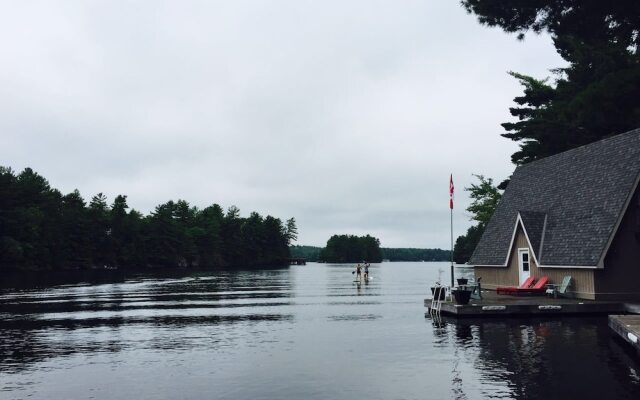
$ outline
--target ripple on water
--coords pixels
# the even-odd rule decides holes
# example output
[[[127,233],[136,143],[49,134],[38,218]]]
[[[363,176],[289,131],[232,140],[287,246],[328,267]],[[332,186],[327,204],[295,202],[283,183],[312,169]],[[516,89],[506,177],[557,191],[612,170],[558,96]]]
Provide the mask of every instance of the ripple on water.
[[[377,314],[351,314],[349,315],[332,315],[327,317],[328,320],[333,321],[371,321],[380,319],[384,316]]]
[[[508,398],[512,399],[597,398],[639,399],[640,391],[637,362],[618,344],[612,342],[605,320],[590,319],[457,321],[425,319],[423,301],[429,286],[438,279],[438,268],[448,269],[448,264],[416,263],[392,263],[372,266],[373,282],[359,285],[353,283],[352,266],[311,264],[267,271],[180,272],[186,276],[161,277],[150,273],[92,286],[84,284],[3,291],[0,297],[0,398],[130,398],[133,393],[146,398],[233,399],[337,399]],[[470,269],[459,269],[457,275],[474,274]],[[596,371],[598,379],[584,379]]]

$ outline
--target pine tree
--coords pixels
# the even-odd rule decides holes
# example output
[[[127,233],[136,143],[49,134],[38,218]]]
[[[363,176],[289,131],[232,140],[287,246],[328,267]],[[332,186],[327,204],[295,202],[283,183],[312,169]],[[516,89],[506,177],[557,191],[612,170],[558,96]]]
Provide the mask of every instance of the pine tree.
[[[518,106],[509,109],[517,121],[502,124],[506,131],[503,136],[520,143],[520,150],[512,155],[512,161],[518,165],[554,154],[616,134],[640,127],[640,56],[638,52],[640,41],[640,1],[569,0],[563,1],[548,0],[512,2],[500,0],[463,0],[462,4],[467,11],[476,15],[480,23],[490,26],[497,26],[523,39],[528,32],[549,32],[559,55],[568,63],[568,67],[553,69],[555,82],[510,72],[524,87],[524,96],[515,97]]]

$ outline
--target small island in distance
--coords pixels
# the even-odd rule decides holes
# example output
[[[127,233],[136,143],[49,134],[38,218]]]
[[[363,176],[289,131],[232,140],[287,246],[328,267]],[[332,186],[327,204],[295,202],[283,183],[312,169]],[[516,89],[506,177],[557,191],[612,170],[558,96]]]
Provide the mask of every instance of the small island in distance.
[[[450,261],[451,257],[451,251],[437,248],[385,248],[379,246],[379,240],[368,235],[361,237],[350,235],[334,235],[328,242],[325,248],[315,246],[299,245],[294,245],[290,246],[291,257],[296,258],[303,258],[310,262],[329,262],[333,263],[348,262],[362,262],[363,260],[368,262],[395,261]],[[375,240],[375,247],[373,244],[371,239]]]

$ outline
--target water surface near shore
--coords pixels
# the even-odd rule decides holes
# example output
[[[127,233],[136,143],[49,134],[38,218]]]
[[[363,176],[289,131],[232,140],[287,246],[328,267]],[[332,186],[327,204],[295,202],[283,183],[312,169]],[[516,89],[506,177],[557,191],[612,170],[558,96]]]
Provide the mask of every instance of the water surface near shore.
[[[446,320],[440,324],[424,317],[423,299],[443,268],[442,279],[448,279],[448,263],[397,263],[373,264],[369,283],[355,283],[351,265],[312,264],[262,271],[150,273],[108,276],[96,281],[48,286],[43,279],[37,287],[3,288],[0,293],[0,399],[28,398],[41,399],[91,398],[96,399],[358,399],[468,399],[501,398],[534,399],[601,398],[640,399],[640,361],[610,335],[605,318]],[[472,271],[461,267],[456,274],[469,275]]]

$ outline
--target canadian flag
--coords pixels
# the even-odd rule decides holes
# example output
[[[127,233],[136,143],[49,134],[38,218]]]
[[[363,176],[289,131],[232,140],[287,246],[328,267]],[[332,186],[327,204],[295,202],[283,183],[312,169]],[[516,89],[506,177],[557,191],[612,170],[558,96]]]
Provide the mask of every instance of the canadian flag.
[[[449,206],[451,210],[453,209],[454,191],[454,185],[452,177],[452,173],[450,176],[449,191],[450,197]]]

